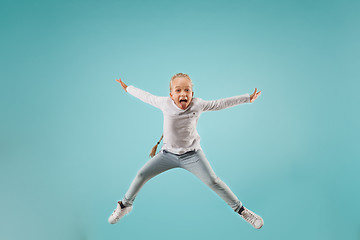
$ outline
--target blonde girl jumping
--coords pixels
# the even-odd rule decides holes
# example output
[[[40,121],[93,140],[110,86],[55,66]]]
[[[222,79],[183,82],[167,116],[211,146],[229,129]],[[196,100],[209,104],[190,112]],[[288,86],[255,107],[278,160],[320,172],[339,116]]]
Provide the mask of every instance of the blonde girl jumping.
[[[193,98],[194,93],[191,79],[187,74],[179,73],[171,77],[170,86],[170,97],[165,97],[155,96],[147,92],[132,86],[127,86],[121,79],[115,80],[121,84],[124,90],[142,101],[160,109],[163,113],[164,118],[163,133],[162,137],[152,150],[150,156],[152,157],[137,173],[128,190],[124,195],[122,200],[117,202],[117,207],[108,219],[109,223],[113,224],[117,222],[125,215],[131,211],[133,203],[139,191],[146,182],[155,176],[163,172],[173,168],[184,168],[196,176],[216,193],[238,214],[255,228],[259,229],[263,226],[264,222],[261,217],[243,206],[241,202],[225,183],[215,174],[204,154],[200,145],[200,137],[196,129],[197,124],[199,117],[203,112],[220,110],[244,103],[252,103],[261,93],[256,88],[252,95],[248,94],[210,101],[207,101],[200,98]],[[160,143],[163,138],[163,144],[160,152],[155,155],[157,147]]]

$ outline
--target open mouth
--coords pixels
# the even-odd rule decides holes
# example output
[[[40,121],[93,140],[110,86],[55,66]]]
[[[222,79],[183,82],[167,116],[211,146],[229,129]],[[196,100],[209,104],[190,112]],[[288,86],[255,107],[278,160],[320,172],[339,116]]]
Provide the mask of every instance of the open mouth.
[[[180,106],[181,104],[182,109],[185,109],[187,104],[187,99],[183,99],[179,100]]]

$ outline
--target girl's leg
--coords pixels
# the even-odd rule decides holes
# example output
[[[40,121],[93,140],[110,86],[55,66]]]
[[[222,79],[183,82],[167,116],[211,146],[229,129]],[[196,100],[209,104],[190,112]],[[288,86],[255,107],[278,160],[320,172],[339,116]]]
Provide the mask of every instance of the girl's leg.
[[[127,207],[132,205],[138,193],[144,184],[149,180],[155,176],[165,171],[179,166],[179,164],[171,158],[165,153],[160,152],[149,160],[138,172],[131,184],[122,201],[123,205]]]
[[[237,212],[241,208],[242,204],[236,196],[224,182],[216,175],[202,150],[199,150],[189,158],[182,160],[182,167],[192,173],[219,195],[233,210]]]

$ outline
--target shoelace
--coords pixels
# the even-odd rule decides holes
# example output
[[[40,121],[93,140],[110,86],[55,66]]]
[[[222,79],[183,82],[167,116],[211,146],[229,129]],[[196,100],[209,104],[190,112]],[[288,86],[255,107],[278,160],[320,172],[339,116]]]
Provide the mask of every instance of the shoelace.
[[[256,217],[252,212],[246,209],[246,210],[243,211],[242,215],[246,221],[251,222],[249,223],[254,224],[257,218]]]
[[[115,219],[118,220],[120,217],[120,213],[123,211],[127,211],[126,206],[125,208],[121,208],[120,206],[120,211],[119,209],[118,214],[115,214],[116,211],[117,212],[118,209],[115,209],[112,214],[113,217],[115,215]]]
[[[120,215],[120,213],[122,209],[120,208],[120,210],[118,211],[119,212],[119,214],[115,214],[117,212],[118,208],[117,208],[113,211],[112,216],[115,216],[115,219],[118,219]],[[116,215],[116,216],[115,215]]]

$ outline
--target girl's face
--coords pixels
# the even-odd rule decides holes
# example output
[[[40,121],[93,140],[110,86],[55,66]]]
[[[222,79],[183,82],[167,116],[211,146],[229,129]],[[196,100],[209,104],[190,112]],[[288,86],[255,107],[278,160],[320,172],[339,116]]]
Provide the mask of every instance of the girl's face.
[[[180,77],[173,79],[170,94],[170,96],[176,105],[180,108],[184,110],[189,106],[192,100],[193,96],[192,85],[190,80],[186,78]]]

